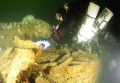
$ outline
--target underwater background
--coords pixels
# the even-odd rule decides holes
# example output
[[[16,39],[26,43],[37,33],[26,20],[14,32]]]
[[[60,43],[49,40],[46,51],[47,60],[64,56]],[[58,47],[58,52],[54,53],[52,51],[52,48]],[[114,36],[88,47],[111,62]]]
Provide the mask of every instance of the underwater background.
[[[56,10],[60,7],[62,7],[65,2],[65,0],[0,0],[0,24],[1,22],[5,22],[6,23],[15,21],[16,22],[21,22],[24,17],[28,15],[32,15],[37,19],[41,19],[49,23],[51,26],[54,25],[58,24],[58,22],[55,17]],[[103,60],[104,65],[103,63],[102,71],[99,83],[120,83],[120,78],[119,80],[120,74],[120,49],[119,45],[115,45],[103,43],[100,39],[100,46],[101,44],[99,52],[100,54],[102,50],[102,56],[101,56]],[[89,0],[94,2],[99,5],[100,5],[101,9],[99,10],[101,11],[107,6],[114,14],[113,18],[112,18],[108,24],[108,26],[104,29],[106,29],[112,33],[119,39],[120,37],[120,5],[120,1],[118,0]],[[63,42],[65,45],[67,42],[71,43],[71,42],[67,41],[67,39],[70,35],[69,33],[67,37],[65,37],[62,41],[59,42]],[[110,63],[112,64],[117,63],[117,66],[111,70],[110,67],[111,67]],[[96,49],[96,48],[97,47],[93,48]]]
[[[36,18],[47,20],[49,23],[54,24],[55,20],[55,13],[57,9],[63,5],[65,1],[57,0],[59,1],[54,0],[50,1],[46,0],[25,0],[27,1],[23,0],[19,1],[20,0],[1,0],[0,3],[0,19],[1,17],[0,21],[3,22],[17,21],[18,22],[22,20],[22,18],[26,16],[27,15],[32,15]]]

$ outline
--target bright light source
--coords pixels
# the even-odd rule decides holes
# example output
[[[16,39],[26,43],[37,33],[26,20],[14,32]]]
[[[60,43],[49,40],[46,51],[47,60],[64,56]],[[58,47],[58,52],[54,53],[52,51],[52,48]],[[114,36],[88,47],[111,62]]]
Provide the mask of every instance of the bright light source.
[[[99,10],[99,6],[91,2],[89,5],[87,13],[84,18],[83,21],[82,25],[77,36],[78,37],[78,41],[80,44],[81,41],[85,42],[89,40],[90,39],[95,38],[93,37],[97,35],[99,30],[104,29],[102,28],[106,27],[107,23],[111,18],[113,15],[113,13],[107,8],[105,8],[98,18],[99,19],[95,20],[97,14]]]
[[[94,34],[95,33],[91,32],[91,28],[94,22],[96,17],[99,10],[99,6],[91,2],[90,2],[87,13],[85,17],[82,25],[80,31],[79,29],[78,38],[78,42],[85,41],[86,41],[91,38]]]

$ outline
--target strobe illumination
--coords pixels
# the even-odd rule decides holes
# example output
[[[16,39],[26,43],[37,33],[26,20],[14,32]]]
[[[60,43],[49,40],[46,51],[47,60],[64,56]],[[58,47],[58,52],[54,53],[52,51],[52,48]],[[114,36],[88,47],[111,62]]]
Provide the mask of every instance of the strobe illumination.
[[[83,42],[85,42],[91,39],[91,38],[95,38],[94,37],[98,32],[100,30],[106,27],[106,26],[108,22],[111,18],[113,15],[113,13],[107,8],[104,9],[102,13],[101,13],[97,19],[96,18],[97,15],[100,7],[97,5],[91,2],[90,3],[88,7],[88,9],[86,15],[85,15],[83,20],[81,24],[82,24],[80,28],[78,35],[77,33],[78,43]]]

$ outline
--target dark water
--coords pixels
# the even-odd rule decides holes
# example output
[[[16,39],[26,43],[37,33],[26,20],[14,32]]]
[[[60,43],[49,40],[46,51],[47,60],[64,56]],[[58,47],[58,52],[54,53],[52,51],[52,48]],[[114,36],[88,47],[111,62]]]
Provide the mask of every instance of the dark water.
[[[27,15],[32,15],[37,19],[42,19],[49,22],[49,23],[54,24],[56,23],[55,14],[56,10],[60,7],[63,6],[63,5],[65,1],[61,0],[56,0],[58,1],[54,0],[0,0],[0,22],[9,22],[14,21],[21,22],[24,16],[25,17]]]
[[[44,19],[42,20],[46,21],[52,25],[56,24],[58,23],[55,18],[55,14],[56,10],[64,4],[65,0],[0,0],[0,22],[11,22],[15,21],[16,22],[21,22],[23,18],[27,15],[32,15],[37,19]],[[108,45],[107,46],[106,43],[100,45],[103,46],[103,54],[102,59],[103,57],[103,66],[101,75],[100,79],[100,83],[120,83],[120,50],[119,46]],[[113,17],[106,28],[107,30],[112,32],[118,38],[119,38],[120,28],[120,1],[118,0],[91,0],[89,1],[93,1],[101,6],[100,12],[101,11],[107,6],[113,11],[114,15]],[[110,60],[115,59],[117,62],[117,67],[112,70],[109,69],[108,65],[110,61]],[[67,43],[68,42],[65,40],[62,40],[67,42],[64,43]],[[71,34],[67,35],[70,36],[71,36]],[[65,37],[64,39],[66,39]],[[107,59],[106,57],[107,55]]]

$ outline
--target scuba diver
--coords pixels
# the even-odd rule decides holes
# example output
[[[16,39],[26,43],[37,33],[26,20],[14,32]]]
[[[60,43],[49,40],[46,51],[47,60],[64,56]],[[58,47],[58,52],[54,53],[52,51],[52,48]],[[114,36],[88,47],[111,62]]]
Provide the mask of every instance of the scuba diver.
[[[82,44],[84,48],[85,46],[89,52],[90,49],[91,51],[91,46],[90,44],[91,42],[102,29],[105,28],[108,22],[114,14],[113,14],[111,10],[106,7],[105,8],[102,12],[97,18],[97,16],[100,6],[92,2],[90,2],[87,10],[85,14],[85,16],[83,16],[84,14],[81,15],[85,18],[82,19],[81,26],[79,28],[81,29],[79,29],[75,38],[75,40],[78,44]],[[73,9],[69,9],[68,4],[65,4],[65,8],[59,8],[57,12],[56,13],[56,19],[60,21],[60,24],[59,25],[55,27],[54,34],[55,35],[50,36],[52,37],[48,39],[43,41],[44,40],[37,41],[35,44],[37,45],[44,44],[44,48],[45,50],[48,46],[52,45],[65,35],[66,35],[76,23],[75,15],[76,17],[76,15],[71,12],[74,12]]]
[[[89,3],[89,1],[87,0],[81,0],[81,2],[78,0],[74,2],[66,2],[63,7],[59,8],[56,13],[56,19],[60,21],[59,25],[55,26],[54,29],[55,27],[54,34],[51,36],[52,37],[46,40],[40,40],[34,43],[37,45],[43,44],[44,45],[44,49],[45,49],[51,45],[52,45],[63,37],[69,32],[71,32],[71,28],[75,27],[74,28],[74,29],[77,33],[79,32],[77,32],[79,28],[79,24],[80,22],[83,18],[87,7]]]
[[[62,7],[58,9],[56,13],[56,19],[60,21],[59,25],[55,26],[54,34],[51,36],[52,37],[46,40],[40,40],[34,43],[37,45],[43,44],[44,45],[44,49],[45,49],[51,45],[52,45],[59,40],[61,39],[59,38],[65,37],[63,36],[67,34],[66,33],[70,32],[70,29],[74,26],[75,22],[75,18],[74,17],[70,12],[65,9],[65,8]]]

